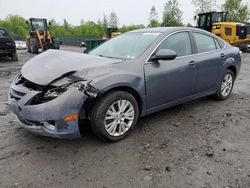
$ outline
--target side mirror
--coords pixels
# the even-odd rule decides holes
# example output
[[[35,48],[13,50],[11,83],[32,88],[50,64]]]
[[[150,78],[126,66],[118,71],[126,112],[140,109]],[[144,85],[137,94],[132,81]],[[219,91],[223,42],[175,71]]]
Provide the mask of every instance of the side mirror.
[[[176,58],[177,57],[177,53],[175,51],[168,49],[161,49],[157,51],[155,55],[151,57],[151,61],[167,60],[172,60]]]
[[[52,24],[52,22],[50,21],[48,23],[50,27]]]
[[[194,16],[194,21],[196,21],[197,17],[198,16]]]
[[[26,20],[26,24],[29,24],[29,22],[30,21]]]

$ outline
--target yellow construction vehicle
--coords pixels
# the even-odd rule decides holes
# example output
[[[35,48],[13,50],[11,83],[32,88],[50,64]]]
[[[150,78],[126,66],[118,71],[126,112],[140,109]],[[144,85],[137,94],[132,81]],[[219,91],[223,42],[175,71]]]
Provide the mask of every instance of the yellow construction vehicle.
[[[47,21],[46,19],[38,18],[31,18],[25,22],[28,24],[29,24],[30,27],[29,34],[26,39],[27,47],[27,51],[34,54],[39,52],[39,48],[41,48],[43,52],[44,51],[48,49],[59,49],[60,43],[58,39],[53,37],[49,31],[48,30]]]
[[[240,48],[246,44],[250,42],[250,34],[248,34],[248,29],[250,29],[250,27],[245,24],[242,23],[230,22],[227,21],[227,13],[223,12],[206,12],[208,13],[204,13],[198,14],[198,19],[197,24],[199,29],[200,28],[209,31],[225,40],[226,41],[230,44],[234,46],[236,46]]]
[[[111,28],[107,28],[106,37],[107,38],[109,39],[119,35],[122,33],[118,32],[118,28],[114,27],[109,27]]]

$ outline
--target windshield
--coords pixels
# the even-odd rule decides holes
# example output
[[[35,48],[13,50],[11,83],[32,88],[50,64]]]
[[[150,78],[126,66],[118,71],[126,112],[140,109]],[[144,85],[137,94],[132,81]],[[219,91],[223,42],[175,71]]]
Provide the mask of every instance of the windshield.
[[[206,16],[207,15],[200,15],[199,18],[199,24],[198,22],[199,26],[199,27],[203,28],[205,26]]]
[[[46,28],[45,23],[45,21],[43,20],[32,20],[31,24],[32,24],[33,29],[38,30],[42,30]]]
[[[214,13],[213,16],[212,21],[215,22],[222,22],[223,20],[223,13]]]
[[[0,37],[8,36],[8,34],[5,30],[1,29],[0,30]]]
[[[141,55],[150,45],[157,37],[160,33],[128,33],[116,37],[106,42],[89,53],[89,54],[113,58],[122,59],[133,59]]]

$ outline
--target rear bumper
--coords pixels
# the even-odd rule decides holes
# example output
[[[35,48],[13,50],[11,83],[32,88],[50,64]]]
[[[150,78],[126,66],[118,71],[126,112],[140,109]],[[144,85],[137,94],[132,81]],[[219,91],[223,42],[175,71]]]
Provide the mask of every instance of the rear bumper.
[[[80,134],[78,120],[68,121],[64,121],[64,118],[67,116],[80,113],[84,103],[88,98],[85,94],[74,88],[69,89],[64,93],[53,100],[41,104],[31,105],[32,99],[40,92],[36,91],[30,91],[22,96],[19,100],[13,93],[14,90],[18,94],[23,93],[22,86],[18,86],[13,83],[8,97],[8,105],[10,109],[17,117],[19,124],[24,128],[36,134],[52,137],[59,138],[66,138],[71,139],[80,137]],[[81,115],[82,118],[85,115]]]

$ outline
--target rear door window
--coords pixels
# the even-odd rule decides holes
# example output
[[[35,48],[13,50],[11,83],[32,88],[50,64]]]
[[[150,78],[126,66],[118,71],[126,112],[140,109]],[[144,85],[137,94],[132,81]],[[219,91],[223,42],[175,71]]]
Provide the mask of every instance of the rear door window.
[[[217,49],[216,46],[214,39],[214,38],[204,34],[197,33],[193,33],[194,38],[197,46],[197,52],[199,53],[212,51]]]
[[[217,49],[221,49],[221,47],[218,41],[219,40],[214,39],[215,43]]]

